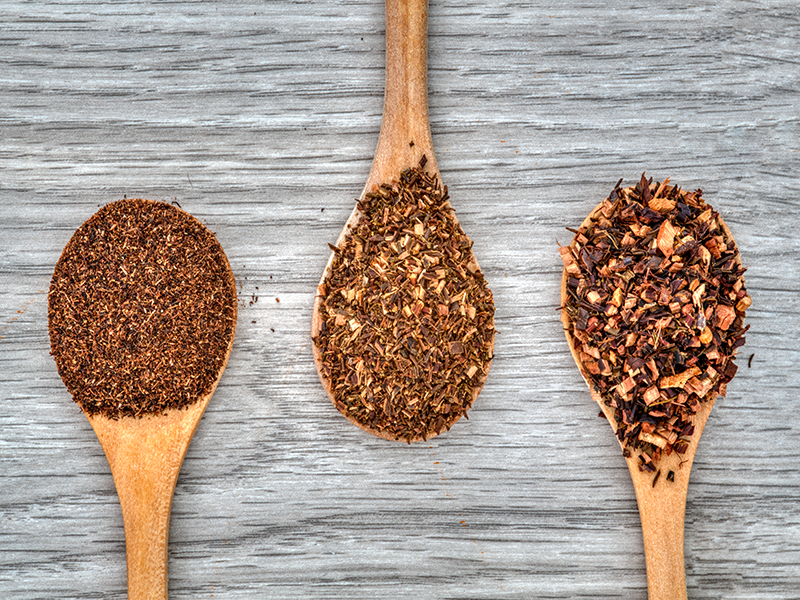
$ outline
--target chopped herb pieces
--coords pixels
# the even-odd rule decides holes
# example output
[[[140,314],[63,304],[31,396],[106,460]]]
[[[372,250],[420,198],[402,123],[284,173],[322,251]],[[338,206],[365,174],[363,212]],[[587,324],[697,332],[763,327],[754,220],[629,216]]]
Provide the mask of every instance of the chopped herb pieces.
[[[733,361],[738,348],[745,343],[743,319],[751,301],[746,291],[738,249],[727,227],[702,197],[702,190],[688,192],[665,182],[650,182],[643,176],[637,186],[620,189],[620,181],[606,200],[587,218],[568,247],[558,248],[564,264],[565,298],[562,312],[567,338],[586,380],[613,412],[615,429],[626,457],[638,455],[640,470],[658,474],[657,463],[662,455],[687,452],[694,430],[694,416],[700,403],[724,393],[737,368]],[[670,471],[665,478],[670,482],[675,475]]]
[[[424,173],[424,157],[420,167],[404,170],[398,181],[376,187],[357,204],[361,217],[335,251],[331,269],[319,289],[318,310],[322,322],[312,336],[322,379],[340,413],[365,430],[389,439],[408,441],[425,440],[448,429],[472,406],[489,372],[494,342],[494,299],[474,258],[469,238],[464,234],[449,203],[446,187],[441,186],[437,177]]]

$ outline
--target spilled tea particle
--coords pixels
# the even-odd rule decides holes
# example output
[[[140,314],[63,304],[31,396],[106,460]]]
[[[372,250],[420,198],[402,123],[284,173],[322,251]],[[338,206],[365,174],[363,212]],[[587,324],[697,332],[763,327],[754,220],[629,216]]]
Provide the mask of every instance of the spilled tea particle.
[[[564,264],[566,299],[562,308],[567,337],[589,385],[601,396],[604,404],[612,409],[616,434],[627,458],[637,454],[641,471],[658,473],[658,460],[665,455],[686,453],[694,432],[694,416],[701,403],[724,393],[737,368],[733,362],[738,348],[745,344],[743,319],[751,300],[745,289],[742,267],[735,242],[716,211],[702,199],[702,190],[689,192],[668,184],[649,181],[643,176],[638,185],[622,189],[619,184],[577,231],[570,246],[558,248]],[[665,479],[672,482],[671,471]]]
[[[64,383],[83,411],[90,415],[101,414],[112,419],[161,413],[190,405],[212,391],[225,362],[235,327],[237,308],[236,288],[225,254],[213,234],[188,213],[170,204],[140,199],[125,199],[106,205],[76,230],[58,261],[50,284],[48,313],[51,350]]]
[[[424,173],[424,157],[420,167],[404,170],[396,182],[376,186],[357,204],[361,217],[334,252],[332,266],[319,289],[319,312],[322,323],[312,339],[319,357],[320,373],[338,410],[355,424],[389,439],[409,441],[429,438],[450,428],[471,407],[489,373],[494,341],[494,300],[472,253],[472,243],[462,230],[449,203],[447,189],[439,184],[438,177]]]

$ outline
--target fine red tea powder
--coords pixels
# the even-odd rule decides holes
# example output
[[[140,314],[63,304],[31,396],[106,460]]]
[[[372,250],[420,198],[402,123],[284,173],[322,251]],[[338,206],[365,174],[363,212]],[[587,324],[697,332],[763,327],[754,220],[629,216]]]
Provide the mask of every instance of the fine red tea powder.
[[[56,266],[49,290],[49,328],[52,354],[65,385],[83,411],[89,415],[101,414],[110,418],[133,417],[186,407],[211,392],[225,364],[236,325],[237,307],[235,283],[225,254],[214,235],[198,220],[171,204],[141,199],[124,199],[104,206],[74,232]]]

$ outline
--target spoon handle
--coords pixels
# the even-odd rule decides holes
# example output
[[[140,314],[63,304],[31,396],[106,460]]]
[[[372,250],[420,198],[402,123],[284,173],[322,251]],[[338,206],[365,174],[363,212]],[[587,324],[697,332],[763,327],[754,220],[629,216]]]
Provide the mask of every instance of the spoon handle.
[[[686,501],[691,472],[696,449],[716,398],[709,398],[698,407],[694,420],[694,432],[689,450],[683,455],[674,453],[661,459],[659,477],[639,471],[639,460],[632,456],[627,461],[636,494],[643,534],[648,584],[649,600],[687,600],[684,560],[684,528]]]
[[[128,483],[116,484],[123,514],[126,543],[127,565],[128,599],[135,600],[150,598],[167,600],[168,596],[168,536],[171,505],[177,474],[174,478],[155,475],[153,471],[161,468],[148,465],[136,471]]]
[[[89,417],[89,421],[94,429],[108,459],[122,509],[126,542],[128,593],[128,600],[166,600],[168,596],[168,539],[171,504],[176,483],[186,451],[207,403],[207,399],[182,410],[174,410],[162,415],[113,420],[100,416]]]
[[[438,173],[429,122],[427,84],[427,28],[428,0],[386,0],[386,60],[384,109],[379,141],[372,167],[367,183],[366,190],[377,184],[386,183],[397,177],[402,170],[417,165],[424,154],[427,158],[426,171]]]
[[[687,600],[687,594],[684,565],[684,526],[686,499],[689,477],[689,469],[674,475],[674,482],[659,481],[653,486],[653,474],[642,474],[631,460],[629,466],[635,489],[641,522],[645,552],[649,600]]]

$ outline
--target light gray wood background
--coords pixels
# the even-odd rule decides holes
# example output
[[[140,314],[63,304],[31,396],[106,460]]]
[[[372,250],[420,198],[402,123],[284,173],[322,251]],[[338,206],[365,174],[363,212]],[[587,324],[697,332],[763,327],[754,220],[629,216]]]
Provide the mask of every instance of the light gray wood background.
[[[239,327],[230,363],[189,450],[174,497],[169,558],[172,598],[437,599],[646,598],[646,580],[638,515],[630,479],[609,426],[600,418],[570,357],[558,318],[560,262],[556,247],[622,176],[630,184],[644,172],[704,192],[735,232],[748,272],[750,330],[728,398],[718,401],[697,454],[686,512],[686,567],[690,599],[800,599],[800,410],[799,291],[800,10],[794,0],[638,0],[590,1],[431,0],[429,82],[433,136],[444,181],[496,298],[498,336],[490,380],[469,416],[440,438],[411,446],[378,440],[348,424],[328,402],[313,367],[309,335],[313,295],[330,250],[366,178],[379,131],[383,89],[383,5],[377,0],[292,2],[0,2],[0,597],[7,599],[125,598],[126,576],[121,514],[107,463],[94,434],[64,388],[49,353],[45,296],[54,265],[73,231],[103,204],[127,195],[178,202],[215,232],[230,258],[240,291]]]

